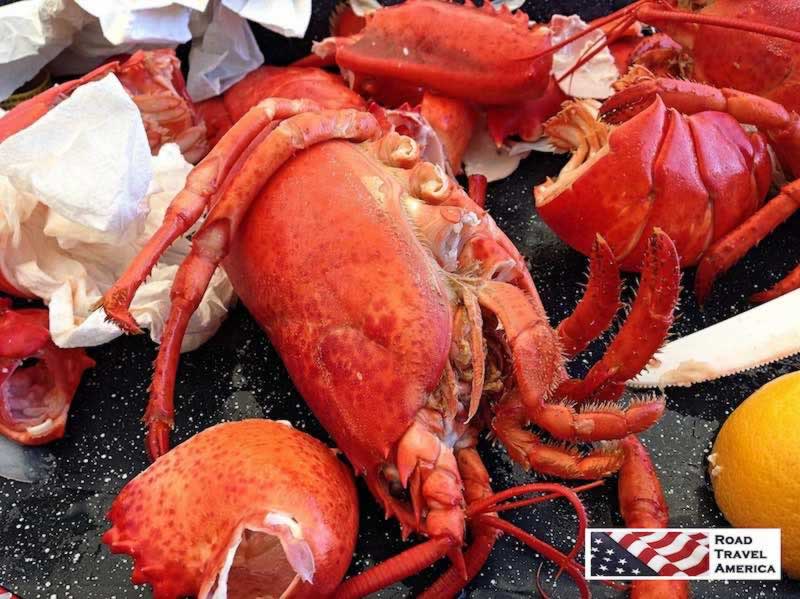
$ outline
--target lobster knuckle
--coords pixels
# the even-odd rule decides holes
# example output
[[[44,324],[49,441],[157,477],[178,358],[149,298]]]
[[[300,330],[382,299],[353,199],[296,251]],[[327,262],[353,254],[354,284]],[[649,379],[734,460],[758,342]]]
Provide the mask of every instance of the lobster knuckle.
[[[443,202],[449,197],[451,184],[450,179],[440,166],[427,162],[421,162],[413,167],[410,176],[410,190],[413,195],[429,203],[435,204],[439,204]]]
[[[420,149],[416,141],[410,137],[392,131],[380,139],[378,146],[378,156],[382,162],[392,167],[405,168],[410,168],[420,160]]]
[[[546,404],[542,409],[536,420],[539,425],[546,430],[554,437],[558,439],[570,440],[575,438],[577,429],[582,427],[581,434],[590,434],[595,426],[591,420],[579,417],[571,406],[559,404]]]
[[[400,441],[397,448],[397,467],[401,484],[406,488],[410,475],[419,464],[430,468],[435,464],[440,455],[442,448],[440,438],[426,426],[416,420],[409,428]]]

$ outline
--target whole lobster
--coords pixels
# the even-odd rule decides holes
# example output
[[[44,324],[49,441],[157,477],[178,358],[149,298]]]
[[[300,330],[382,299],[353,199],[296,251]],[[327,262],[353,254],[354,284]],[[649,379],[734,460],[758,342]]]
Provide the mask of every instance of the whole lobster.
[[[96,363],[81,349],[63,349],[56,346],[50,338],[47,310],[39,308],[12,309],[10,300],[0,297],[0,434],[20,443],[28,445],[40,445],[60,438],[64,435],[69,408],[84,371]]]
[[[223,264],[245,305],[269,335],[303,397],[389,514],[398,517],[405,535],[415,530],[431,538],[374,570],[345,583],[340,596],[360,596],[408,575],[448,554],[460,576],[445,578],[449,596],[479,570],[499,530],[510,533],[557,562],[588,592],[580,570],[563,554],[491,514],[508,495],[537,490],[562,493],[583,513],[574,492],[555,486],[525,486],[494,495],[474,445],[485,421],[518,461],[540,472],[568,478],[597,478],[618,470],[624,455],[614,443],[583,455],[572,446],[548,444],[525,426],[531,421],[554,438],[571,444],[621,438],[651,426],[663,412],[662,399],[636,401],[624,410],[616,403],[625,382],[646,364],[668,331],[678,294],[679,268],[674,246],[664,232],[653,232],[639,292],[629,316],[606,353],[582,381],[567,378],[563,354],[574,355],[610,324],[619,307],[620,277],[608,246],[598,239],[586,295],[574,313],[555,330],[551,328],[522,257],[484,210],[439,168],[420,159],[420,148],[413,138],[397,134],[382,111],[322,110],[308,100],[270,99],[248,111],[195,169],[166,215],[163,226],[103,300],[106,314],[130,333],[139,330],[126,308],[136,289],[164,249],[208,208],[208,217],[193,238],[193,249],[174,279],[171,311],[156,364],[147,416],[149,453],[155,457],[167,451],[181,336],[215,269]],[[474,543],[463,560],[466,523],[472,527]]]
[[[573,151],[573,157],[557,178],[533,189],[538,213],[557,235],[580,252],[588,254],[596,234],[604,235],[625,268],[636,271],[653,226],[665,230],[675,241],[683,266],[698,265],[695,287],[698,302],[705,302],[715,279],[800,207],[798,182],[789,183],[775,199],[764,204],[774,166],[767,147],[772,145],[786,173],[800,174],[800,118],[773,101],[730,89],[719,90],[707,85],[652,76],[647,70],[636,66],[620,84],[621,91],[604,103],[597,117],[582,103],[571,103],[545,127],[555,145]],[[769,290],[753,296],[754,301],[766,301],[800,286],[800,267]],[[738,122],[759,126],[759,132],[749,133]]]
[[[156,154],[162,145],[169,142],[177,143],[187,161],[195,163],[208,152],[208,144],[205,125],[194,109],[193,104],[186,91],[179,61],[171,48],[147,51],[139,51],[121,61],[113,60],[104,64],[82,77],[53,87],[19,104],[0,119],[0,142],[32,124],[81,85],[100,79],[109,73],[116,75],[140,111],[152,153]]]

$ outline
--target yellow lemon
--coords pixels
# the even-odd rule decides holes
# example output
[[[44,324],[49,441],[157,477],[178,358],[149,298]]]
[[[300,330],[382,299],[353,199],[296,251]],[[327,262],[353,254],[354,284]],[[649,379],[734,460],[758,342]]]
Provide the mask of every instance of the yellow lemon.
[[[735,527],[781,528],[783,568],[791,578],[800,578],[800,370],[778,378],[763,386],[736,408],[722,426],[709,458],[711,479],[716,501],[728,521]]]

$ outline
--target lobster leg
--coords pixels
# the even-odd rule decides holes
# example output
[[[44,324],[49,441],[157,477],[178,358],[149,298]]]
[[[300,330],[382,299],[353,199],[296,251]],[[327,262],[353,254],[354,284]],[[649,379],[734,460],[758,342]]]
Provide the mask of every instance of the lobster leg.
[[[474,446],[474,438],[469,434],[459,440],[455,454],[464,496],[468,503],[466,510],[451,505],[451,511],[459,510],[461,519],[466,515],[474,534],[474,540],[464,556],[461,551],[462,539],[452,536],[437,534],[428,528],[431,539],[345,581],[334,595],[338,599],[346,599],[364,596],[421,571],[448,554],[452,562],[450,569],[422,596],[429,597],[453,597],[478,573],[485,562],[501,530],[511,534],[563,568],[574,578],[582,591],[582,597],[588,597],[588,588],[581,572],[572,561],[581,548],[586,524],[586,513],[575,492],[592,488],[602,483],[598,481],[575,489],[570,489],[561,485],[545,483],[524,485],[494,494],[491,489],[489,476]],[[577,541],[571,552],[566,555],[530,534],[497,517],[497,512],[538,503],[561,496],[574,505],[578,518]],[[507,499],[529,493],[548,493],[543,496],[502,504]],[[419,435],[413,434],[419,447],[426,444],[419,442]],[[367,479],[371,489],[375,489],[374,480]],[[404,450],[399,446],[398,455]]]
[[[532,421],[557,439],[584,442],[618,439],[647,428],[657,421],[663,411],[663,401],[643,402],[624,411],[613,404],[586,405],[580,414],[572,405],[550,402],[554,398],[552,385],[560,380],[553,373],[563,372],[557,345],[552,338],[553,332],[546,321],[536,316],[526,295],[515,286],[497,282],[487,282],[478,291],[479,301],[484,308],[497,315],[505,331],[506,339],[513,355],[515,377],[522,400]],[[635,356],[639,346],[626,349]],[[546,354],[540,348],[551,348]],[[677,255],[673,266],[677,270]],[[627,359],[626,354],[618,357]],[[658,338],[659,344],[664,336]],[[670,312],[674,301],[670,305]]]
[[[645,448],[635,436],[629,436],[622,443],[625,459],[619,474],[618,490],[620,509],[627,528],[666,528],[669,519],[668,508],[653,464]],[[681,580],[634,581],[631,588],[631,599],[659,599],[667,596],[673,599],[686,599],[689,594],[688,582]]]
[[[219,191],[222,184],[235,164],[247,150],[251,142],[275,119],[282,119],[302,112],[319,110],[316,103],[306,100],[269,99],[255,107],[236,123],[211,151],[188,175],[184,188],[176,195],[165,214],[163,223],[133,260],[124,273],[105,294],[101,301],[108,318],[126,332],[137,334],[141,332],[137,324],[129,312],[129,308],[137,290],[147,277],[161,256],[178,237],[186,233],[202,215]]]
[[[488,182],[486,176],[478,174],[468,176],[468,196],[481,208],[485,208],[485,202]]]
[[[590,342],[604,332],[611,324],[620,306],[621,281],[618,267],[612,251],[606,241],[598,235],[594,244],[590,261],[589,279],[584,295],[571,315],[566,318],[558,325],[557,330],[563,351],[568,357],[572,357],[583,351]]]
[[[695,283],[695,292],[699,303],[703,303],[707,298],[716,279],[726,271],[780,224],[784,222],[800,208],[800,181],[794,181],[783,188],[780,194],[767,203],[743,223],[715,243],[706,251],[697,268]],[[773,290],[754,296],[755,301],[766,301],[793,289],[800,283],[800,274],[793,274]]]
[[[750,299],[754,302],[761,303],[769,301],[796,289],[800,288],[800,264],[794,270],[789,273],[786,277],[767,290],[752,295]]]
[[[380,133],[380,127],[371,115],[353,110],[304,112],[284,121],[247,150],[231,179],[225,182],[224,192],[193,239],[190,253],[178,269],[171,293],[171,305],[156,363],[145,420],[148,427],[147,443],[150,454],[154,459],[167,451],[169,432],[172,426],[173,408],[173,392],[181,342],[190,317],[199,304],[214,272],[227,253],[229,242],[253,200],[269,177],[299,150],[322,141],[339,138],[361,141],[375,137]],[[235,126],[216,147],[227,146],[226,139],[235,134]],[[260,105],[253,111],[264,111]]]
[[[572,379],[561,385],[556,393],[557,397],[580,401],[594,398],[608,401],[617,399],[622,393],[624,383],[642,370],[663,342],[673,321],[673,311],[678,302],[680,277],[679,260],[674,244],[661,229],[655,228],[646,251],[639,289],[628,317],[603,356],[590,370],[585,379],[581,380]],[[663,402],[644,402],[636,407],[641,419],[655,422],[663,410]],[[617,439],[637,431],[630,430]]]
[[[606,477],[617,471],[622,463],[622,453],[616,443],[610,443],[595,449],[587,455],[583,455],[575,448],[544,443],[536,434],[525,428],[527,421],[527,412],[517,392],[511,391],[494,407],[494,417],[491,423],[492,430],[507,450],[511,458],[526,469],[531,469],[542,474],[568,479],[589,479]]]

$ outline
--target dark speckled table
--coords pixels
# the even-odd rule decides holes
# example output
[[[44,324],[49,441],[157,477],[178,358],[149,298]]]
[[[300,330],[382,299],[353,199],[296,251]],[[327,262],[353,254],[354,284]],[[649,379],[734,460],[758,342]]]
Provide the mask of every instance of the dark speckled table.
[[[148,465],[143,448],[141,419],[155,346],[145,337],[123,339],[89,352],[98,364],[85,378],[74,402],[66,438],[43,449],[23,451],[9,444],[0,444],[0,462],[25,460],[29,470],[17,475],[39,479],[29,484],[0,478],[0,584],[20,594],[23,599],[56,598],[96,599],[150,597],[149,589],[129,584],[130,560],[109,554],[98,540],[108,525],[103,516],[120,487]],[[183,440],[216,422],[253,417],[284,419],[323,439],[329,440],[291,384],[278,356],[245,310],[237,306],[216,336],[202,348],[183,357],[176,390],[177,416],[175,442]],[[740,401],[772,377],[800,368],[800,358],[794,358],[738,376],[684,390],[669,390],[665,418],[641,437],[653,453],[671,511],[671,525],[678,527],[726,526],[711,495],[705,468],[706,455],[723,420]],[[533,213],[530,188],[559,170],[562,158],[534,154],[507,180],[491,185],[487,204],[495,218],[529,260],[540,294],[554,323],[564,317],[577,302],[586,267],[585,259],[562,244]],[[684,290],[676,333],[684,335],[749,308],[744,297],[776,280],[800,259],[800,215],[785,224],[720,281],[704,313],[698,310],[691,292]],[[471,598],[532,596],[539,557],[513,540],[501,539],[485,568],[465,592]],[[396,522],[387,522],[361,483],[361,531],[352,570],[357,571],[404,548]],[[573,542],[574,521],[565,506],[553,503],[509,515],[515,523],[564,548]],[[800,583],[786,582],[703,582],[692,585],[695,597],[800,597]],[[535,479],[512,464],[502,449],[483,440],[480,448],[498,489]],[[592,525],[621,526],[615,495],[615,479],[584,496]],[[268,61],[282,64],[307,52],[308,40],[287,41],[255,26]],[[577,12],[590,19],[610,10],[611,2],[572,1],[540,2],[528,12],[541,19],[554,12]],[[408,597],[426,586],[438,571],[432,570],[379,593],[380,597]],[[324,36],[330,2],[316,2],[309,40]],[[574,597],[577,592],[564,577],[553,587],[554,571],[547,566],[542,576],[555,597]],[[571,367],[579,375],[600,355],[601,342]],[[616,597],[622,594],[593,584],[596,597]],[[692,272],[685,273],[685,289],[691,289]]]

